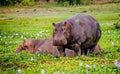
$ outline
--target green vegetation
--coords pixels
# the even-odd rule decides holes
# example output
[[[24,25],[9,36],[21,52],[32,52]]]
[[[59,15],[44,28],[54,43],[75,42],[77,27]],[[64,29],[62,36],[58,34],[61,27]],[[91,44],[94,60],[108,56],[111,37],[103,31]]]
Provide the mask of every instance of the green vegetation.
[[[117,60],[120,64],[120,29],[115,27],[114,23],[118,22],[120,19],[120,7],[120,3],[115,3],[117,4],[111,4],[95,5],[72,7],[58,7],[40,8],[36,6],[37,7],[18,7],[20,8],[12,7],[8,7],[0,8],[0,18],[13,18],[9,20],[0,20],[0,74],[17,74],[21,68],[22,74],[120,74],[120,67],[118,67]],[[52,27],[53,29],[52,23],[67,19],[68,18],[80,13],[86,13],[96,18],[100,24],[101,26],[102,32],[102,36],[99,42],[100,47],[101,45],[102,50],[99,54],[95,55],[93,54],[89,56],[83,56],[70,58],[68,57],[63,57],[55,58],[49,55],[41,54],[30,54],[26,52],[23,51],[22,53],[15,55],[13,55],[13,54],[19,45],[24,39],[29,38],[35,39],[52,37]]]

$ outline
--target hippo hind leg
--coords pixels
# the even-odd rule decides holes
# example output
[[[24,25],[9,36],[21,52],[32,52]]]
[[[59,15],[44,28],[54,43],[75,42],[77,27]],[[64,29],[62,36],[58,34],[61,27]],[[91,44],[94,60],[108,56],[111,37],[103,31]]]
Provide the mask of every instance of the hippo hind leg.
[[[90,49],[88,48],[84,49],[83,49],[81,53],[83,55],[87,55],[87,57],[90,53]]]
[[[95,45],[91,47],[90,48],[90,54],[92,54],[94,52],[96,45]]]

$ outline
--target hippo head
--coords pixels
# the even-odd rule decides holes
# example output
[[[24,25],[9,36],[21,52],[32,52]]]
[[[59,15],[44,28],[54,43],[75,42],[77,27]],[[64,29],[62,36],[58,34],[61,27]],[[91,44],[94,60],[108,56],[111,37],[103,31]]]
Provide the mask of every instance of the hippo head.
[[[53,33],[53,45],[57,46],[62,45],[66,45],[67,44],[67,40],[70,36],[69,24],[66,22],[62,22],[55,24],[54,22],[53,25],[54,26]]]
[[[23,50],[24,50],[32,54],[34,53],[34,46],[32,42],[32,40],[26,39],[28,40],[24,40],[24,41],[19,47],[16,51],[15,53],[19,53]]]

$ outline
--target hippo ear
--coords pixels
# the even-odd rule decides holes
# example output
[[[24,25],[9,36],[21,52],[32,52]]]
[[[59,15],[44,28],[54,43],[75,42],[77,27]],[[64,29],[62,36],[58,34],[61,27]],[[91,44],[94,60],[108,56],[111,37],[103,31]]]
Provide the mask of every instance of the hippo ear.
[[[66,21],[64,22],[64,26],[67,26],[68,25]]]
[[[23,44],[21,45],[26,45],[27,39],[24,39]]]
[[[55,25],[55,23],[51,23],[53,24],[54,27]]]

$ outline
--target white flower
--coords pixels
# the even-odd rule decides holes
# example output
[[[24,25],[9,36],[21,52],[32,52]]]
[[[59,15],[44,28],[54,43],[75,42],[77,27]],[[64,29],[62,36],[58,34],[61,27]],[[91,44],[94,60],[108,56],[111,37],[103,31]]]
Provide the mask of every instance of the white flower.
[[[116,61],[115,59],[114,64],[116,67],[120,67],[120,64],[117,59]]]
[[[8,36],[8,38],[12,39],[14,37],[12,36]]]
[[[39,36],[42,37],[42,35]]]
[[[24,37],[24,40],[28,38]]]
[[[19,67],[18,70],[18,74],[22,74],[22,71]]]
[[[8,42],[5,42],[5,44],[8,44]]]
[[[89,74],[88,68],[86,71],[86,74]]]
[[[114,42],[112,42],[113,47],[114,46]]]
[[[45,74],[45,70],[43,68],[41,71],[41,74]]]
[[[34,38],[37,39],[37,37]]]
[[[25,36],[21,36],[22,40],[24,37]]]
[[[96,66],[97,65],[93,64],[93,67],[96,68]]]
[[[107,60],[108,60],[108,58],[104,58]]]
[[[109,33],[110,33],[109,29],[108,32]]]
[[[54,72],[53,74],[60,74],[59,70],[58,72]]]
[[[36,59],[32,57],[31,58],[30,60],[33,61]]]
[[[81,62],[78,64],[81,66],[84,64]]]
[[[72,71],[70,71],[69,74],[72,74]]]
[[[87,64],[86,63],[86,68],[91,68],[91,66]]]
[[[6,36],[3,37],[6,38]]]
[[[20,34],[17,33],[14,35],[18,36]]]
[[[48,32],[48,30],[45,31]]]
[[[62,71],[62,74],[64,74],[66,73]]]
[[[103,67],[105,63],[102,63],[101,66]]]

